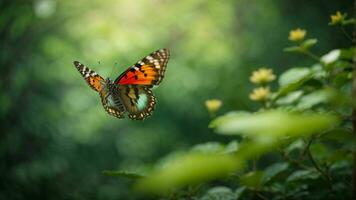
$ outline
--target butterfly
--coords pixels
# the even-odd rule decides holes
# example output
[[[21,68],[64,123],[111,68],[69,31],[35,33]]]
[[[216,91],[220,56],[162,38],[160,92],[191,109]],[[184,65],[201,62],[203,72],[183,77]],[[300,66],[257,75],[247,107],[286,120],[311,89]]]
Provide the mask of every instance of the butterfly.
[[[160,49],[145,57],[130,67],[120,75],[113,81],[109,78],[105,79],[94,71],[77,61],[74,61],[74,65],[91,88],[99,93],[102,104],[107,113],[118,118],[124,118],[127,111],[129,119],[137,120],[141,120],[151,115],[155,107],[156,99],[152,93],[151,88],[160,84],[164,76],[169,58],[170,54],[169,49]]]

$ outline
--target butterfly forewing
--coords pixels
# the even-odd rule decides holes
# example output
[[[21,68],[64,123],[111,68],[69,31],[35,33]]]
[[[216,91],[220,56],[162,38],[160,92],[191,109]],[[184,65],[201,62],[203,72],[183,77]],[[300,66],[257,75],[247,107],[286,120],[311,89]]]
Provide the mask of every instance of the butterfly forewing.
[[[169,50],[165,49],[161,49],[152,53],[136,63],[136,64],[130,67],[115,80],[115,83],[122,85],[144,85],[148,87],[152,87],[154,85],[159,85],[163,78],[169,58]]]
[[[103,89],[105,82],[105,80],[99,75],[88,67],[84,65],[77,61],[74,61],[74,65],[84,78],[91,88],[98,92],[99,92]]]

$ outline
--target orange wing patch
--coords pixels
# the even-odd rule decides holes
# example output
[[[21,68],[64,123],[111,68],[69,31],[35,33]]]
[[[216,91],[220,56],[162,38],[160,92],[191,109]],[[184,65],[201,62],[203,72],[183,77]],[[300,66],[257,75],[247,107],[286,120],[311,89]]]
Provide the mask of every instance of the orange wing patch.
[[[115,83],[122,85],[145,85],[151,87],[154,85],[158,85],[162,81],[165,72],[169,57],[169,51],[166,49],[161,49],[152,53],[136,63],[136,64],[130,67],[122,74],[115,80]]]
[[[77,69],[78,70],[89,85],[91,88],[98,92],[101,92],[103,85],[104,81],[105,82],[103,78],[94,71],[77,61],[75,61],[74,64]]]
[[[153,81],[157,79],[158,73],[158,71],[153,67],[149,65],[144,65],[139,68],[135,69],[136,68],[132,68],[126,72],[119,81],[119,84],[125,85],[126,84],[132,84],[149,85],[153,84]]]
[[[88,84],[89,84],[90,87],[99,92],[102,90],[102,82],[104,81],[103,78],[98,75],[96,76],[90,76],[86,79]]]

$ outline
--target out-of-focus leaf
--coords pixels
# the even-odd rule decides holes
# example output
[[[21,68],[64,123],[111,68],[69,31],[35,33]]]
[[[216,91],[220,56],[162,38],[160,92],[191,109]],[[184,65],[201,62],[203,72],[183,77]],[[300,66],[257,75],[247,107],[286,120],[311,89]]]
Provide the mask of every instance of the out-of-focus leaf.
[[[193,146],[191,150],[194,152],[207,153],[220,153],[224,151],[224,149],[225,149],[223,144],[216,142],[206,142],[208,143],[200,144]]]
[[[225,122],[235,118],[239,116],[243,117],[244,116],[249,116],[251,113],[244,111],[235,111],[233,112],[229,112],[224,115],[222,116],[224,117],[219,117],[210,122],[209,127],[210,128],[215,128],[219,125],[224,123]]]
[[[339,161],[345,160],[345,158],[349,155],[351,155],[351,151],[350,151],[343,149],[339,149],[332,153],[327,156],[327,160],[326,160],[329,165],[335,163]]]
[[[283,87],[284,86],[294,83],[295,83],[307,77],[311,74],[311,72],[309,68],[293,68],[286,71],[282,74],[280,76],[278,80],[279,85]]]
[[[313,46],[317,43],[317,39],[308,39],[304,41],[301,45],[301,47],[305,50],[306,50],[312,47]]]
[[[205,195],[201,198],[199,199],[204,200],[236,200],[238,197],[235,191],[234,193],[230,188],[223,186],[216,186],[218,187],[214,187],[208,190]]]
[[[282,162],[284,163],[276,163],[268,167],[264,170],[264,174],[263,174],[261,182],[263,183],[263,184],[268,182],[274,178],[276,176],[282,172],[288,169],[289,166],[288,163]]]
[[[136,172],[125,171],[121,170],[117,171],[111,170],[106,170],[102,172],[104,173],[102,174],[109,176],[125,177],[128,178],[135,179],[144,177],[144,175],[136,173]]]
[[[351,130],[350,129],[342,128],[338,128],[331,130],[322,135],[322,138],[328,140],[332,140],[342,142],[342,143],[345,142],[355,141],[355,138]]]
[[[290,47],[284,48],[283,51],[286,52],[301,52],[304,50],[299,46],[292,46]]]
[[[333,63],[339,59],[341,55],[341,51],[340,49],[336,49],[334,50],[333,50],[321,57],[321,62],[322,62],[327,65]]]
[[[317,114],[309,113],[301,114],[278,111],[268,111],[259,113],[240,115],[240,114],[224,116],[217,118],[213,123],[217,133],[231,135],[242,134],[263,142],[274,142],[278,138],[285,135],[296,136],[306,135],[322,131],[334,126],[338,123],[338,119],[332,115],[326,114]]]
[[[313,107],[322,103],[326,103],[330,101],[335,94],[334,93],[332,90],[322,89],[324,90],[319,90],[311,93],[302,97],[299,102],[297,106],[297,108],[302,109],[309,109]]]
[[[345,59],[352,60],[354,55],[355,48],[350,48],[348,49],[341,49],[341,53],[340,57],[341,59]]]
[[[238,151],[239,149],[239,143],[235,140],[232,141],[226,145],[224,152],[225,153],[233,153]]]
[[[301,90],[296,91],[292,92],[287,95],[283,97],[278,99],[276,102],[278,105],[287,105],[295,103],[303,94],[303,91]]]
[[[281,86],[276,96],[277,97],[279,97],[289,93],[290,92],[299,89],[302,85],[313,77],[313,72],[308,68],[293,68],[289,70],[288,70],[280,76],[278,81],[280,86]]]
[[[317,142],[310,145],[310,151],[317,163],[318,162],[325,162],[326,158],[330,153],[326,146],[322,143],[321,142]]]
[[[239,180],[240,180],[240,184],[249,188],[258,188],[261,184],[262,177],[264,176],[264,172],[262,171],[252,171],[254,172],[250,172],[241,176]]]
[[[287,182],[297,181],[299,180],[312,179],[316,179],[320,177],[320,173],[314,170],[298,170],[294,172],[287,178]]]
[[[350,72],[341,72],[337,74],[336,73],[335,77],[332,82],[335,87],[341,87],[347,83],[351,81],[352,77],[352,73]]]
[[[314,64],[311,68],[311,74],[313,74],[313,78],[320,80],[325,78],[328,77],[328,73],[326,72],[325,68],[322,64],[318,63]]]
[[[178,188],[187,185],[191,184],[195,184],[206,181],[227,176],[229,174],[238,170],[241,166],[242,161],[236,157],[230,155],[224,154],[210,154],[212,155],[205,154],[192,153],[179,157],[166,164],[164,168],[158,169],[151,174],[145,178],[141,179],[137,182],[137,189],[141,191],[155,193],[163,193],[175,188]]]
[[[304,143],[302,139],[298,139],[296,140],[289,145],[289,146],[285,148],[285,152],[288,154],[295,150],[299,150],[303,148],[304,147]]]
[[[238,187],[240,188],[236,189],[235,193],[237,197],[235,198],[238,199],[239,199],[244,191],[246,190],[246,187],[242,186],[243,187]]]

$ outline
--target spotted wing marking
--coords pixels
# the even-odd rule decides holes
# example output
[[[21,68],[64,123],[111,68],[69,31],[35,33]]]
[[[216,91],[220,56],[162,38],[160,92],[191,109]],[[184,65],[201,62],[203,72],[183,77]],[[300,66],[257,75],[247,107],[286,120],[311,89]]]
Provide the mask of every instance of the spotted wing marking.
[[[124,118],[124,114],[125,110],[124,106],[118,98],[118,96],[116,93],[114,94],[111,92],[106,92],[104,89],[103,92],[100,92],[101,101],[103,106],[107,113],[118,118]],[[111,103],[109,98],[113,98],[113,103],[112,101]],[[115,92],[114,90],[113,92]]]
[[[98,92],[102,91],[104,83],[105,83],[104,79],[94,71],[77,61],[74,61],[74,64],[78,71],[79,71],[86,81],[91,88]]]
[[[129,68],[117,78],[114,82],[121,85],[146,85],[147,87],[151,87],[154,85],[159,85],[163,78],[165,73],[170,54],[168,49],[161,49],[152,53],[141,60]]]
[[[120,89],[120,96],[125,107],[128,112],[129,112],[128,117],[131,119],[137,120],[141,120],[151,115],[154,109],[156,103],[156,99],[153,95],[152,91],[149,88],[141,86],[131,85],[122,85],[118,88]],[[140,109],[138,104],[141,97],[142,99],[144,95],[147,99],[146,98],[147,102],[144,102],[144,106]]]

